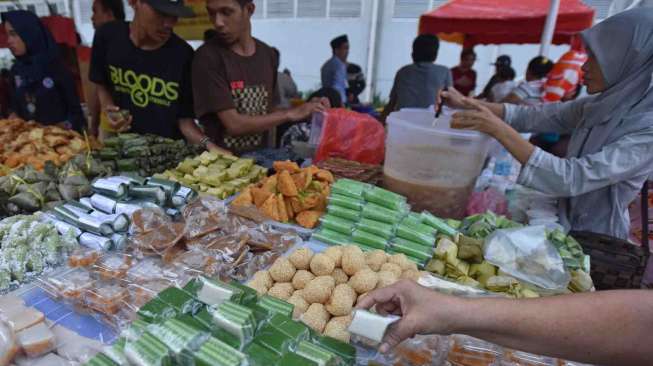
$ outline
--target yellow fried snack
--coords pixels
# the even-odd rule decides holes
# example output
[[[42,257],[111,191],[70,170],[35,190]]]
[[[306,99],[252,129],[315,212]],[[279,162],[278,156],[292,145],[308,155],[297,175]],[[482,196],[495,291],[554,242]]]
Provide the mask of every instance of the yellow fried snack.
[[[320,171],[320,169],[316,166],[312,165],[307,168],[305,168],[305,171],[312,177]]]
[[[284,202],[286,207],[286,211],[288,214],[289,219],[291,220],[295,218],[295,214],[290,198],[284,198]]]
[[[251,194],[255,205],[260,208],[272,195],[274,194],[264,189],[253,187],[255,188],[251,188]]]
[[[249,206],[253,204],[254,202],[252,194],[251,188],[248,188],[240,194],[232,203],[233,206],[240,207]]]
[[[278,201],[276,195],[271,195],[264,203],[260,208],[261,212],[273,220],[278,221],[280,220],[278,209]]]
[[[276,175],[275,175],[268,178],[262,183],[261,188],[262,189],[268,192],[275,194],[277,193],[277,188],[278,180]]]
[[[279,192],[280,192],[285,196],[292,197],[296,197],[299,193],[297,187],[294,182],[289,172],[285,170],[278,174],[278,182],[277,187]]]
[[[290,221],[289,216],[287,211],[285,202],[284,198],[282,194],[277,195],[277,201],[279,217],[281,222],[286,223]]]
[[[330,171],[326,170],[319,170],[315,175],[316,178],[321,181],[325,181],[329,183],[334,183],[335,179],[333,175]]]
[[[287,171],[291,173],[295,173],[300,171],[300,167],[295,162],[287,161],[277,161],[273,163],[273,166],[274,170],[278,172]]]
[[[291,176],[297,188],[303,189],[306,185],[307,179],[307,173],[303,172],[299,172],[299,173],[294,174]]]
[[[318,223],[320,218],[324,213],[320,211],[305,211],[298,214],[295,219],[299,225],[305,228],[312,229],[316,227]]]

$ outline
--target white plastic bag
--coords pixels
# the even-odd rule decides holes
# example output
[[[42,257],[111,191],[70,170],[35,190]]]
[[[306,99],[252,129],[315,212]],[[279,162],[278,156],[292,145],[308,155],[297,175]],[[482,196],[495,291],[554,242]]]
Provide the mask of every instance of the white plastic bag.
[[[486,239],[484,250],[484,256],[487,261],[512,276],[520,280],[548,290],[564,290],[569,284],[571,277],[564,267],[564,263],[555,247],[548,241],[545,226],[530,226],[522,228],[498,230]]]

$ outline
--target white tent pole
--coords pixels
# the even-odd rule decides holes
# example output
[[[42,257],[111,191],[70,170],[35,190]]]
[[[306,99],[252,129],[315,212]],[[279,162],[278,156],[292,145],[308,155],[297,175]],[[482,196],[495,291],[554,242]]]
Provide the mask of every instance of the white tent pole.
[[[560,5],[560,0],[550,0],[550,6],[548,15],[546,20],[544,29],[542,35],[541,42],[540,55],[548,58],[549,51],[553,38]]]
[[[376,56],[379,16],[379,1],[372,1],[372,10],[370,25],[370,30],[368,42],[367,67],[366,68],[366,82],[367,86],[363,96],[363,101],[371,103],[374,97],[375,81],[374,75],[376,64]]]

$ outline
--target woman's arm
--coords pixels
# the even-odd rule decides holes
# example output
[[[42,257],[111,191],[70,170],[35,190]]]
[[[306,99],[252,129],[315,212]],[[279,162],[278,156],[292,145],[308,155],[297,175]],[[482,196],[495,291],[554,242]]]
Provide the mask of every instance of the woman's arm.
[[[627,135],[615,142],[605,146],[601,151],[578,158],[561,159],[537,148],[523,168],[517,183],[557,197],[572,197],[603,188],[628,179],[649,170],[653,163],[653,127]]]

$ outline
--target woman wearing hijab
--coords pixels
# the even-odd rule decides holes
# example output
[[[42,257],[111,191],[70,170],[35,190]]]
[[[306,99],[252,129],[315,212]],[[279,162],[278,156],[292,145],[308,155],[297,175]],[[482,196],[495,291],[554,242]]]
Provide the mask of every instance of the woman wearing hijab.
[[[628,206],[636,197],[639,190],[653,169],[653,11],[640,8],[610,17],[581,34],[590,58],[583,66],[586,87],[590,96],[573,101],[539,106],[522,106],[485,103],[465,98],[455,91],[445,92],[441,95],[450,106],[469,110],[454,114],[452,122],[454,128],[476,130],[489,134],[498,140],[524,166],[517,183],[558,198],[560,220],[567,229],[600,233],[627,240],[629,232]],[[552,132],[571,135],[568,152],[565,158],[559,158],[543,151],[521,138],[517,131],[539,133]]]
[[[55,124],[80,131],[85,125],[77,91],[70,72],[66,69],[59,57],[58,48],[52,36],[35,14],[27,11],[20,10],[7,12],[2,14],[2,20],[7,34],[9,47],[16,60],[11,70],[13,91],[11,97],[10,113],[25,120],[32,120],[47,125]]]

